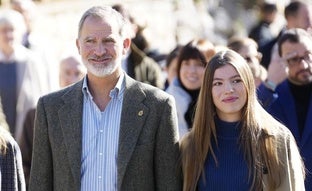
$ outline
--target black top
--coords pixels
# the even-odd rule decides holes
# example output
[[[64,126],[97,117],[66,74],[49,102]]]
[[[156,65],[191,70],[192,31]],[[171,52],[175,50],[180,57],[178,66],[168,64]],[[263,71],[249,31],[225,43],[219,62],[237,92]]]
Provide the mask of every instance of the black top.
[[[290,82],[289,83],[290,91],[291,91],[293,96],[294,96],[296,112],[298,121],[298,125],[300,133],[301,134],[302,133],[304,128],[308,110],[309,108],[310,99],[312,88],[312,83],[311,83],[307,85],[296,85]]]

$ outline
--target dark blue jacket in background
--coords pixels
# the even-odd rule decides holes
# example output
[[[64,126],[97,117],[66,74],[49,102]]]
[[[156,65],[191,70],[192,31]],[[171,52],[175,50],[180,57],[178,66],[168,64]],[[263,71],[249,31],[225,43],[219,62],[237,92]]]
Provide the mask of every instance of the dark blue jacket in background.
[[[271,91],[262,84],[260,86],[258,89],[258,97],[260,101],[268,112],[287,127],[289,128],[296,140],[298,146],[306,168],[306,179],[305,183],[306,191],[312,191],[312,96],[310,96],[309,107],[306,118],[305,125],[301,136],[300,131],[299,130],[294,98],[290,90],[289,84],[288,80],[284,80],[280,85],[278,85],[275,92]]]

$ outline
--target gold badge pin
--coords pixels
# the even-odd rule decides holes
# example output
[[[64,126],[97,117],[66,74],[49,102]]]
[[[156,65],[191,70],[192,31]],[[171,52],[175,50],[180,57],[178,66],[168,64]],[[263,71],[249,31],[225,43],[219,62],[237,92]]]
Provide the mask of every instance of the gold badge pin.
[[[143,110],[141,110],[138,112],[138,116],[143,116]]]

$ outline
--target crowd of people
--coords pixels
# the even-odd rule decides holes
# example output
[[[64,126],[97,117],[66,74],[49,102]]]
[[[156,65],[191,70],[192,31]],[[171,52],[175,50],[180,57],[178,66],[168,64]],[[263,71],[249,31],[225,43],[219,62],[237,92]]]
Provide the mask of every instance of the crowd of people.
[[[178,41],[170,51],[163,53],[151,48],[149,40],[145,33],[149,25],[140,25],[125,5],[121,4],[94,6],[87,8],[77,23],[76,49],[63,53],[55,64],[33,36],[30,13],[36,5],[32,0],[10,0],[10,6],[0,10],[0,190],[132,190],[223,190],[312,191],[312,104],[312,3],[303,1],[291,1],[282,9],[285,23],[276,34],[272,28],[280,8],[277,4],[263,1],[259,2],[259,21],[249,28],[246,34],[230,34],[223,44],[211,37],[219,35],[199,35],[186,42]]]

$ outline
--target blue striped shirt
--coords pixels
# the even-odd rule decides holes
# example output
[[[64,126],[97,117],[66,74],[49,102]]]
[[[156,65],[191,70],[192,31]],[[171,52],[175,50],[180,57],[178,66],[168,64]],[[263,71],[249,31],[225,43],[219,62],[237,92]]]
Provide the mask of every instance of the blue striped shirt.
[[[117,83],[114,89],[110,90],[110,100],[104,111],[101,112],[93,100],[87,85],[87,78],[84,79],[82,91],[84,95],[83,110],[82,148],[81,171],[81,191],[86,191],[95,190],[93,191],[107,190],[112,191],[117,190],[117,166],[118,146],[120,123],[123,95],[125,87],[124,82],[124,74],[122,74]]]

